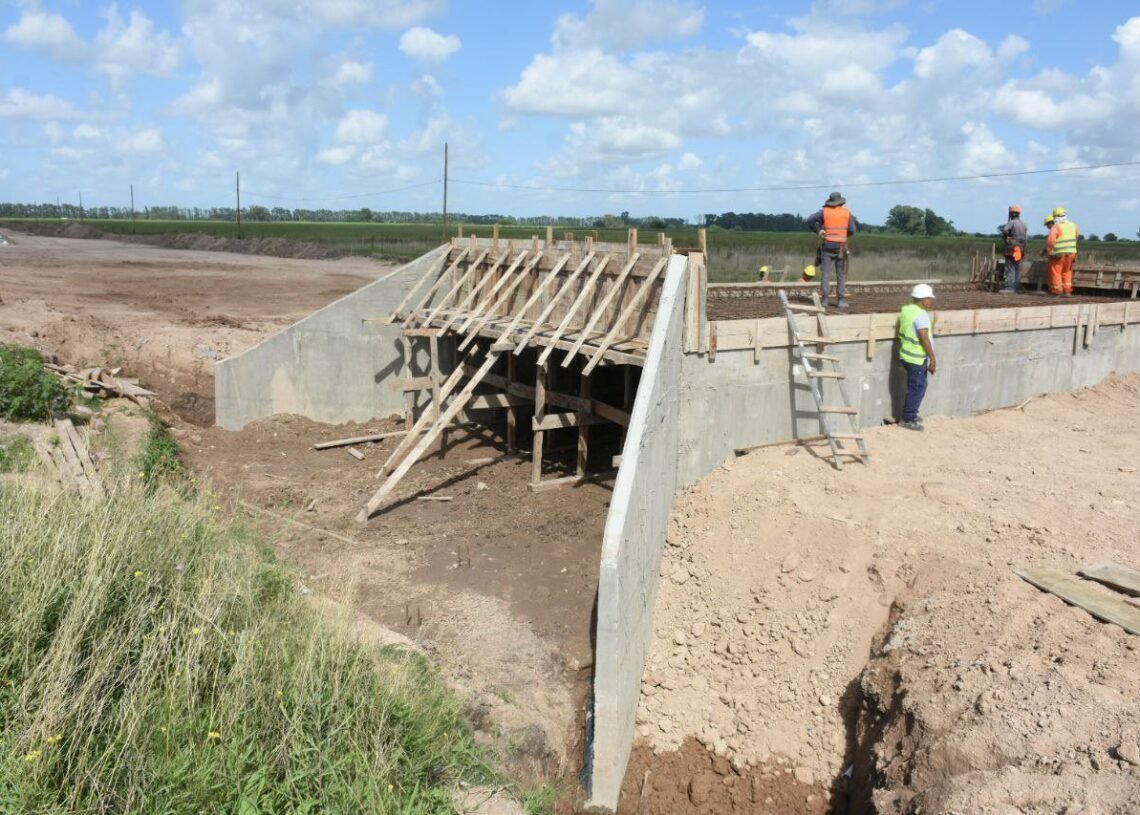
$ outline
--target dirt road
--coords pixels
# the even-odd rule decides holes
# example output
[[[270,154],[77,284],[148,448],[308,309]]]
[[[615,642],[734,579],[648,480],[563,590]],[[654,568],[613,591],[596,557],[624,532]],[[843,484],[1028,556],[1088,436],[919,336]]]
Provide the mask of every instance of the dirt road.
[[[752,812],[765,801],[771,780],[783,776],[799,781],[799,800],[762,811],[886,813],[1045,812],[1131,813],[1140,811],[1140,711],[1136,704],[1136,677],[1140,675],[1140,640],[1028,585],[1012,572],[1016,567],[1053,566],[1070,573],[1100,560],[1115,560],[1140,569],[1140,433],[1140,375],[1114,378],[1094,389],[1039,398],[1017,408],[962,419],[928,419],[925,434],[887,427],[866,431],[873,462],[837,472],[810,447],[771,448],[743,456],[708,477],[674,508],[639,716],[640,747],[625,792],[648,812]]]

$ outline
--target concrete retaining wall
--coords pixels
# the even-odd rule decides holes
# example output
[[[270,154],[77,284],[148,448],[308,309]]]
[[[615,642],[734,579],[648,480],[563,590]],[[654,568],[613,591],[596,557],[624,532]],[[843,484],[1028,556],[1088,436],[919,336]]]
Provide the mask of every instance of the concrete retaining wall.
[[[632,744],[642,672],[650,638],[661,556],[675,491],[684,301],[688,257],[677,255],[671,259],[662,290],[645,365],[635,402],[604,533],[599,583],[596,637],[593,737],[590,747],[590,806],[611,810],[616,807]]]
[[[215,365],[216,424],[228,430],[239,430],[250,422],[276,414],[291,413],[326,423],[361,422],[404,411],[404,395],[390,387],[389,381],[400,374],[402,363],[399,327],[362,321],[387,316],[447,248],[441,247],[324,308],[240,354]]]
[[[1140,330],[1135,326],[1101,328],[1088,348],[1075,340],[1073,327],[935,337],[939,364],[921,408],[924,416],[964,416],[981,410],[1013,405],[1038,394],[1072,390],[1097,384],[1109,374],[1140,371]],[[734,449],[819,434],[819,426],[810,392],[792,372],[792,351],[787,348],[767,348],[756,358],[753,349],[719,352],[711,362],[707,355],[685,354],[681,367],[681,416],[679,438],[678,487],[690,486],[722,463]],[[828,351],[841,357],[851,399],[858,404],[862,426],[873,426],[900,413],[905,388],[893,343],[880,342],[869,361],[864,342],[833,345]]]

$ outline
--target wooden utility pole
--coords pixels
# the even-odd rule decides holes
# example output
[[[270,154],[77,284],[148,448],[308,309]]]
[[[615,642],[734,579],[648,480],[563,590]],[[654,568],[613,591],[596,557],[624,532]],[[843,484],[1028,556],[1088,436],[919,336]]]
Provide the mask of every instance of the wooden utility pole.
[[[448,238],[448,143],[445,141],[444,158],[443,195],[443,242],[447,242]]]
[[[83,204],[82,193],[80,190],[79,193],[80,219],[82,221],[84,218],[84,209]]]
[[[237,207],[236,211],[237,225],[237,237],[241,239],[241,214],[240,191],[240,172],[235,172],[236,182],[236,197]]]

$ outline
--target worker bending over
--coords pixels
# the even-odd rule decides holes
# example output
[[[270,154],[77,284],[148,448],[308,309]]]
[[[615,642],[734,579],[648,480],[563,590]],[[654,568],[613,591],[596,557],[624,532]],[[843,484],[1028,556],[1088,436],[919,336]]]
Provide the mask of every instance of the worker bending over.
[[[807,219],[808,225],[820,234],[821,242],[820,285],[821,297],[825,305],[829,299],[831,273],[835,273],[837,285],[837,307],[843,309],[847,307],[846,296],[846,284],[848,249],[848,238],[857,233],[857,221],[845,204],[845,198],[838,192],[832,192],[822,208]]]
[[[1065,208],[1058,206],[1052,211],[1054,222],[1047,240],[1046,249],[1049,257],[1050,279],[1050,293],[1055,296],[1071,296],[1073,271],[1077,255],[1077,244],[1079,232],[1077,224],[1068,220]]]
[[[1026,224],[1021,219],[1021,209],[1018,205],[1009,206],[1007,223],[1003,226],[1001,231],[1005,241],[1005,286],[1002,293],[1020,293],[1020,267],[1027,247],[1028,231]]]
[[[928,374],[932,375],[936,372],[937,364],[932,341],[934,322],[932,311],[935,297],[931,285],[918,283],[911,291],[912,303],[903,306],[900,313],[898,335],[900,343],[900,361],[905,370],[907,387],[900,424],[904,428],[916,431],[925,430],[918,412],[926,391]]]
[[[818,269],[816,265],[805,265],[800,281],[801,282],[814,282],[816,278]]]

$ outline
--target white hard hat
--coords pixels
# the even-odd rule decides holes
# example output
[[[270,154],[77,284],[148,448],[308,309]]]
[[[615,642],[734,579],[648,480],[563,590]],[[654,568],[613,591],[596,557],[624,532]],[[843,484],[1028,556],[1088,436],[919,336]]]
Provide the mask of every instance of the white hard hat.
[[[921,283],[914,286],[911,293],[911,297],[914,299],[925,299],[929,298],[933,299],[935,296],[932,288],[929,284]]]

